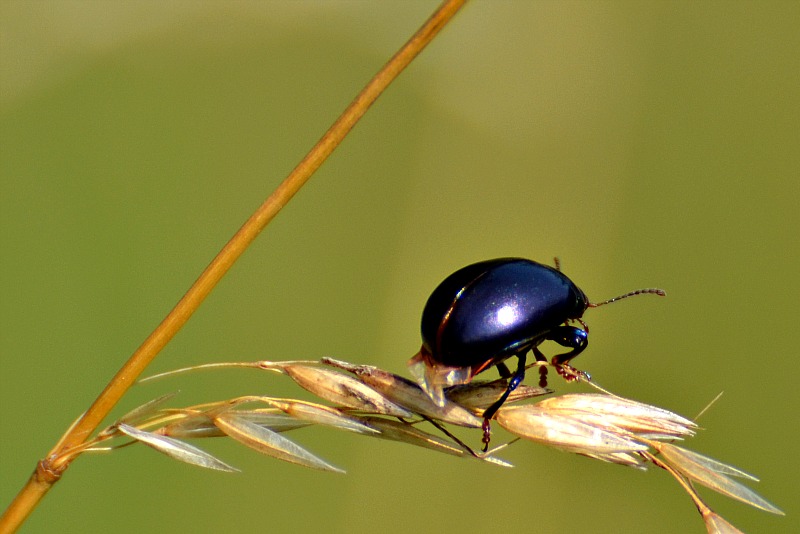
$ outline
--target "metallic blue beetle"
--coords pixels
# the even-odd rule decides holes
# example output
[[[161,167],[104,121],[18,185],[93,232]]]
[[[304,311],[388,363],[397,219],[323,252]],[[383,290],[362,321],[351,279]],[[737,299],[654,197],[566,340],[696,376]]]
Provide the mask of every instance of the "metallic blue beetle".
[[[527,353],[531,350],[538,361],[548,361],[536,347],[548,339],[572,350],[552,357],[551,363],[560,370],[588,346],[588,328],[581,318],[587,309],[642,293],[666,294],[661,289],[641,289],[598,303],[591,303],[581,289],[559,270],[530,260],[518,258],[501,258],[469,265],[450,275],[433,291],[424,308],[421,327],[423,343],[419,353],[409,361],[410,368],[428,394],[440,405],[444,404],[444,388],[470,382],[475,375],[493,366],[498,366],[502,376],[510,379],[505,393],[484,412],[484,444],[488,446],[490,431],[489,421],[524,378]],[[512,375],[502,362],[513,355],[518,358],[517,371]],[[571,321],[579,322],[582,328],[566,325]]]

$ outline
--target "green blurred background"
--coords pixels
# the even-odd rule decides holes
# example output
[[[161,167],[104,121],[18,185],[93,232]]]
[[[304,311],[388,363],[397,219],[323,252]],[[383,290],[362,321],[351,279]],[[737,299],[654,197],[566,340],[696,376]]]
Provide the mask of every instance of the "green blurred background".
[[[578,363],[616,393],[693,416],[722,390],[726,395],[700,420],[705,429],[689,446],[762,477],[754,488],[790,514],[781,519],[705,491],[711,506],[747,532],[798,532],[798,352],[800,232],[800,4],[794,2],[473,2],[372,108],[341,148],[259,239],[151,367],[152,372],[214,361],[333,357],[382,366],[400,373],[419,346],[418,317],[429,292],[449,272],[471,261],[512,254],[548,262],[559,255],[565,272],[596,301],[642,286],[664,286],[668,299],[641,298],[586,313],[593,345]],[[314,143],[368,79],[434,9],[436,2],[3,2],[0,13],[0,251],[0,507],[5,507],[40,459],[183,293],[227,239]],[[201,471],[139,447],[79,459],[31,517],[23,532],[175,531],[366,532],[704,532],[702,523],[684,492],[662,471],[642,473],[519,442],[503,456],[518,466],[507,470],[330,430],[298,431],[296,439],[349,473],[341,477],[270,460],[224,439],[200,444],[244,471],[237,475]],[[298,390],[279,376],[232,370],[178,377],[134,388],[115,414],[168,391],[182,390],[175,406],[250,394],[295,395]],[[562,393],[582,388],[554,382]]]

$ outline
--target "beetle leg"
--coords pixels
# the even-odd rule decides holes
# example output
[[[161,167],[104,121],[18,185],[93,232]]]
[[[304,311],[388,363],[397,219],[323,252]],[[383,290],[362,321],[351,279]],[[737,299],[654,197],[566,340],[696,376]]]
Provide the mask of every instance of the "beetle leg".
[[[539,381],[538,385],[542,388],[548,388],[548,370],[547,366],[539,366]]]
[[[591,375],[587,372],[578,369],[568,364],[562,364],[556,367],[558,374],[568,382],[579,381],[591,382]]]
[[[508,379],[512,377],[512,375],[510,371],[504,362],[500,362],[496,364],[496,367],[499,373],[501,378],[506,379]]]
[[[526,352],[518,355],[518,363],[517,370],[511,378],[505,391],[499,399],[488,408],[483,415],[484,420],[482,426],[483,433],[484,433],[482,441],[484,445],[483,452],[487,452],[491,437],[491,428],[490,419],[494,416],[497,411],[505,402],[512,391],[515,390],[524,379],[526,362]]]
[[[557,355],[552,358],[552,363],[556,366],[562,366],[581,353],[588,345],[588,336],[586,331],[576,327],[568,326],[560,326],[552,330],[548,335],[546,339],[553,341],[565,347],[572,348],[572,350],[566,353]]]
[[[538,349],[538,345],[532,348],[533,352],[537,362],[548,362],[548,360],[546,356]]]
[[[558,373],[567,381],[581,380],[591,381],[590,375],[571,366],[569,362],[583,351],[588,345],[588,332],[577,327],[565,326],[561,326],[551,331],[547,339],[554,341],[562,346],[572,348],[570,352],[554,356],[551,361]]]

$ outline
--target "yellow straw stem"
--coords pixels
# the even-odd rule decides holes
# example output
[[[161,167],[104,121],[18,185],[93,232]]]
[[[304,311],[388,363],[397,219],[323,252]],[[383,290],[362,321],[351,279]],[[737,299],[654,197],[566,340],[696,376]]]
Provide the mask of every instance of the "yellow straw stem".
[[[13,532],[17,529],[70,464],[74,457],[64,454],[83,443],[94,431],[149,364],[184,325],[230,268],[265,227],[291,199],[328,157],[381,94],[453,17],[464,4],[466,0],[446,0],[410,39],[371,80],[305,157],[243,225],[212,261],[177,304],[117,373],[85,413],[65,434],[47,457],[40,461],[30,478],[0,519],[0,534]]]

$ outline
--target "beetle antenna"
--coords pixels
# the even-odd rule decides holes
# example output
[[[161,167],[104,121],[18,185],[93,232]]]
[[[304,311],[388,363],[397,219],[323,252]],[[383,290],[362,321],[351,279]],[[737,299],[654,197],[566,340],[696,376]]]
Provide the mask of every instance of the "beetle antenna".
[[[656,288],[646,288],[633,291],[598,303],[589,303],[587,307],[597,307],[630,297],[637,295],[644,294],[655,294],[661,296],[666,296],[666,292],[664,290]]]

